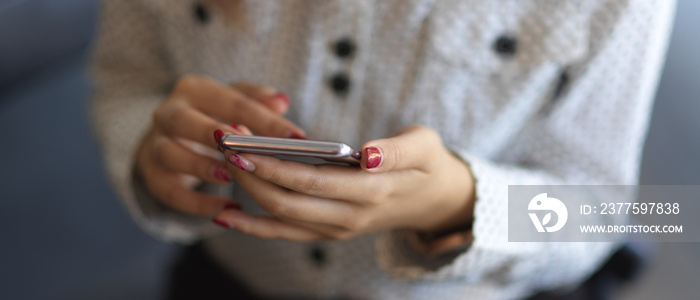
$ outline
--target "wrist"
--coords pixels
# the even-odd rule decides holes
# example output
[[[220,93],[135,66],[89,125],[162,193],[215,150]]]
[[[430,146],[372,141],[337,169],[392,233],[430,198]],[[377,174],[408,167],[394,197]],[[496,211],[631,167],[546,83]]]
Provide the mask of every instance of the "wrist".
[[[460,158],[448,151],[447,153],[442,181],[448,185],[443,189],[447,192],[440,203],[446,203],[438,206],[436,211],[444,215],[432,226],[404,232],[404,236],[415,251],[429,257],[435,257],[465,250],[473,240],[472,228],[475,197],[475,180],[467,163]]]
[[[426,234],[439,236],[458,231],[470,230],[474,217],[475,187],[475,180],[469,167],[468,164],[449,151],[445,151],[446,153],[441,170],[439,181],[445,185],[440,189],[444,191],[443,196],[437,198],[438,201],[432,210],[440,217],[433,223],[418,229],[418,231]]]

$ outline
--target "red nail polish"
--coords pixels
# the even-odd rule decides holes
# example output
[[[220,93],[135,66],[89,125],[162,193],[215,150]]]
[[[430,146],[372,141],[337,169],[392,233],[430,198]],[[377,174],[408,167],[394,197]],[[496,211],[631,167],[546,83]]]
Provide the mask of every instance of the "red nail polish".
[[[214,137],[216,142],[219,143],[221,142],[221,140],[225,134],[224,133],[222,130],[218,129],[214,131]]]
[[[227,203],[224,207],[224,209],[231,209],[242,210],[242,206],[240,204],[236,203]]]
[[[223,227],[227,228],[231,228],[232,226],[229,224],[217,218],[214,218],[212,221],[217,224]]]
[[[233,165],[241,169],[242,170],[252,172],[255,170],[255,166],[249,161],[235,154],[233,154],[227,158],[227,161]]]
[[[240,159],[240,157],[235,154],[232,155],[227,158],[227,160],[228,162],[237,167],[243,169],[241,166]]]
[[[302,136],[296,133],[294,133],[289,137],[293,139],[298,139],[307,140],[308,138],[304,136]]]
[[[382,161],[382,156],[381,152],[378,148],[374,147],[368,147],[366,148],[365,149],[365,155],[367,158],[367,163],[366,165],[367,169],[371,169],[376,167],[380,165]]]
[[[214,175],[217,179],[228,182],[232,181],[232,177],[227,168],[223,166],[217,165],[214,171]]]
[[[288,96],[287,95],[283,93],[280,93],[276,96],[282,100],[288,105],[290,104],[290,100]]]
[[[234,123],[233,122],[230,126],[235,129],[239,129],[239,125]]]

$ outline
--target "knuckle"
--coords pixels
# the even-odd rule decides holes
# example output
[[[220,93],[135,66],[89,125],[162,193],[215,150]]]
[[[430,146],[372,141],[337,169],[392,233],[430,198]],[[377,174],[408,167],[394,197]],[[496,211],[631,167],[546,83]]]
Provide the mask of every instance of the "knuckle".
[[[350,231],[358,231],[364,229],[367,223],[366,218],[357,216],[356,217],[348,218],[343,226],[346,229]]]
[[[383,196],[378,194],[374,194],[372,195],[367,197],[365,201],[366,204],[373,206],[380,205],[383,201]]]
[[[409,126],[410,129],[422,134],[427,134],[431,132],[432,130],[429,128],[428,127],[417,124],[413,124],[415,125]]]
[[[431,129],[425,128],[424,130],[426,131],[426,135],[425,139],[429,142],[425,144],[429,144],[428,145],[442,144],[442,139],[440,135],[435,131]]]
[[[438,132],[429,128],[421,126],[417,132],[421,135],[422,140],[426,141],[425,145],[430,145],[431,147],[428,147],[427,154],[432,156],[438,153],[438,147],[432,147],[434,145],[442,145],[442,139]]]
[[[374,184],[369,188],[370,192],[366,199],[366,204],[373,206],[381,205],[390,197],[393,192],[393,188],[390,182],[384,180]]]
[[[256,220],[254,219],[249,222],[241,222],[237,224],[236,223],[235,229],[240,232],[246,234],[253,234],[255,225]]]
[[[161,165],[165,165],[166,158],[168,154],[168,147],[165,146],[165,142],[164,139],[160,138],[156,138],[153,142],[152,146],[154,158],[157,163]]]
[[[282,176],[281,172],[283,171],[279,168],[262,168],[258,170],[263,170],[260,174],[259,176],[264,180],[272,182],[276,182],[279,181]]]
[[[192,89],[196,89],[197,88],[199,84],[201,84],[202,79],[200,76],[192,75],[185,75],[181,77],[180,78],[176,84],[175,89],[176,91],[180,92],[184,92]]]
[[[163,130],[167,132],[171,132],[172,127],[171,124],[180,124],[177,122],[185,122],[186,112],[187,114],[187,109],[186,107],[182,105],[178,105],[177,107],[173,107],[168,116],[167,116],[163,119],[164,123],[165,126],[164,126]]]
[[[153,123],[154,125],[159,126],[160,126],[163,119],[165,119],[167,107],[165,103],[158,106],[153,113],[152,117]]]
[[[153,127],[157,128],[163,132],[170,132],[172,128],[172,115],[176,109],[172,106],[170,102],[165,102],[157,107],[152,116]]]
[[[276,217],[283,217],[287,216],[288,212],[288,207],[285,203],[285,201],[269,201],[269,202],[266,206],[266,210],[272,215]]]
[[[183,122],[182,119],[184,118],[186,110],[183,106],[161,105],[155,110],[153,121],[156,126],[163,132],[167,134],[171,134],[174,130],[174,124],[178,124],[178,122]]]
[[[394,188],[391,181],[389,180],[384,180],[382,181],[376,181],[376,182],[373,187],[373,192],[374,198],[377,204],[384,202],[384,200],[388,198],[393,193],[394,189]]]
[[[436,141],[441,141],[441,138],[439,134],[434,130],[424,127],[422,129],[425,133],[426,137],[430,140],[435,142]]]
[[[325,186],[323,178],[320,174],[314,173],[304,178],[300,178],[299,180],[303,180],[299,186],[301,186],[302,190],[310,194],[315,195],[320,193],[320,192],[325,190]]]

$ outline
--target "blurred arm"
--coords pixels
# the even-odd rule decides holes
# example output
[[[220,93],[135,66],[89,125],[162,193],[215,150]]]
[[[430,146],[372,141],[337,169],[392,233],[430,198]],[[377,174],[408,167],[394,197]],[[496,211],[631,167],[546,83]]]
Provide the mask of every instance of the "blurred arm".
[[[510,162],[497,162],[473,155],[466,150],[454,149],[470,166],[476,181],[475,221],[471,232],[461,233],[474,238],[467,250],[433,260],[417,254],[402,235],[390,232],[377,241],[380,265],[396,277],[430,280],[461,279],[466,283],[479,281],[510,289],[527,290],[547,289],[580,282],[597,269],[616,247],[615,243],[507,243],[508,185],[616,184],[621,185],[637,184],[640,159],[660,70],[667,45],[675,3],[671,1],[632,1],[622,3],[611,1],[597,2],[591,21],[590,49],[587,58],[566,69],[569,80],[566,88],[550,109],[532,118],[522,133],[508,148]]]

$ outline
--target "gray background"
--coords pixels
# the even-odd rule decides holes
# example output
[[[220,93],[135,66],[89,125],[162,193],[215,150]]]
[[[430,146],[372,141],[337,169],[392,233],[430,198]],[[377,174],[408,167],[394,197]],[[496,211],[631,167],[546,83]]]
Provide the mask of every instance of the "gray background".
[[[0,298],[7,299],[154,299],[161,295],[168,265],[176,247],[156,241],[142,233],[128,217],[106,182],[96,146],[88,127],[85,108],[88,92],[84,70],[86,50],[94,29],[96,2],[91,0],[0,0],[0,226],[3,238],[0,244]],[[645,151],[641,180],[645,184],[700,184],[700,118],[696,117],[700,110],[700,44],[700,1],[681,0]],[[622,299],[696,299],[700,292],[697,280],[700,276],[700,246],[696,243],[675,244],[663,243],[652,249],[656,253],[649,269],[641,279],[625,289]]]
[[[700,185],[700,88],[700,24],[700,1],[688,0],[680,0],[677,7],[676,18],[667,57],[656,100],[650,129],[645,147],[640,180],[642,184]],[[651,263],[650,270],[638,281],[624,292],[622,299],[696,299],[700,293],[698,281],[700,277],[700,243],[659,243],[656,252],[656,256]],[[699,218],[689,215],[690,221],[696,224],[695,228],[700,228]]]

